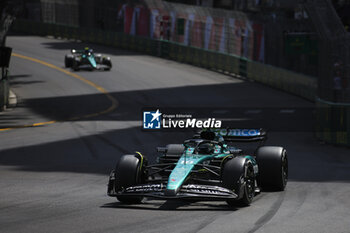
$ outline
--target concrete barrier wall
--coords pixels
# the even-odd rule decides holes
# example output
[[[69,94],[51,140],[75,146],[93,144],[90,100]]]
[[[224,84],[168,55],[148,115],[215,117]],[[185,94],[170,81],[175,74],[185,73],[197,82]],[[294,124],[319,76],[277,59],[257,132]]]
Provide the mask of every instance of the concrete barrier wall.
[[[296,95],[317,103],[316,119],[316,136],[322,140],[331,143],[346,145],[350,145],[350,106],[326,102],[316,98],[317,94],[317,78],[301,74],[275,67],[232,55],[209,50],[202,49],[164,40],[156,40],[148,38],[129,35],[118,32],[106,31],[90,28],[81,28],[36,22],[25,20],[17,20],[13,26],[14,31],[44,36],[48,35],[70,39],[77,39],[88,42],[101,44],[139,52],[155,56],[158,56],[193,65],[209,69],[213,69],[238,75]]]

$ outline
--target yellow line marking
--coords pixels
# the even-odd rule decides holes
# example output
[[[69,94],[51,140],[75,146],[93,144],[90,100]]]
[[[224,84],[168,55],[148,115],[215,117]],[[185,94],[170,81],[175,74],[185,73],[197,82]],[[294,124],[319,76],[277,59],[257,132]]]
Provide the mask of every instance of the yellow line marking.
[[[115,110],[118,106],[118,101],[105,89],[104,88],[81,76],[64,69],[44,61],[34,58],[15,53],[12,53],[12,56],[27,60],[38,63],[64,73],[81,81],[88,85],[93,87],[106,96],[111,102],[111,106],[106,109],[99,112],[88,114],[81,116],[72,117],[66,120],[72,121],[79,120],[79,119],[95,117],[101,115],[109,113]],[[4,131],[11,130],[19,128],[23,128],[34,127],[53,124],[57,122],[59,122],[55,120],[51,120],[53,121],[41,122],[31,124],[16,126],[5,128],[0,128],[0,131]]]

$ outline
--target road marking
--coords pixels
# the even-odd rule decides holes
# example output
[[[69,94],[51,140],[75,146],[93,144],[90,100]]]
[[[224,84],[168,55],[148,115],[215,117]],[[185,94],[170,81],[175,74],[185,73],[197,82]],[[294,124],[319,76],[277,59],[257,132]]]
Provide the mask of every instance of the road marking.
[[[64,69],[44,61],[34,58],[15,53],[12,53],[12,56],[27,60],[38,63],[66,74],[67,75],[75,78],[83,82],[88,85],[93,87],[103,94],[111,101],[111,105],[107,109],[94,113],[69,118],[68,121],[72,121],[80,119],[95,117],[101,115],[109,113],[115,110],[118,106],[118,101],[105,89],[104,88],[81,76]],[[40,122],[31,124],[16,126],[5,128],[0,128],[0,131],[4,131],[16,129],[21,128],[25,128],[34,127],[53,124],[58,122],[60,121],[53,120],[52,121]]]

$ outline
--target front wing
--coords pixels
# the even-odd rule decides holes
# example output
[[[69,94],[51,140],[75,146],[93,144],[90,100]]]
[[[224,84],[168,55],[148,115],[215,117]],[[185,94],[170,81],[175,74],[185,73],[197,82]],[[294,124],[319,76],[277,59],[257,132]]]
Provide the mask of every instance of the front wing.
[[[112,68],[104,64],[97,64],[96,68],[95,68],[90,64],[80,64],[78,67],[83,70],[88,69],[103,70],[108,70]]]
[[[150,197],[158,199],[188,199],[211,200],[218,201],[222,200],[226,201],[227,200],[237,199],[239,196],[232,191],[228,189],[218,186],[191,184],[183,185],[179,191],[174,195],[166,195],[166,184],[161,183],[159,184],[144,184],[132,186],[118,192],[115,191],[115,184],[114,171],[110,176],[107,193],[110,196],[116,197],[119,196],[137,196]]]

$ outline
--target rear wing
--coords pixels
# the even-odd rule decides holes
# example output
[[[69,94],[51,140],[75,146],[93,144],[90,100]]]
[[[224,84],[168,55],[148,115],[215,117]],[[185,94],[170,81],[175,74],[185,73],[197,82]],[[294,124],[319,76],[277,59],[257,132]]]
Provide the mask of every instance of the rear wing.
[[[214,132],[217,136],[222,136],[226,142],[252,142],[265,141],[267,138],[267,134],[265,130],[263,129],[233,129],[227,128],[229,129],[211,129],[210,131]]]

